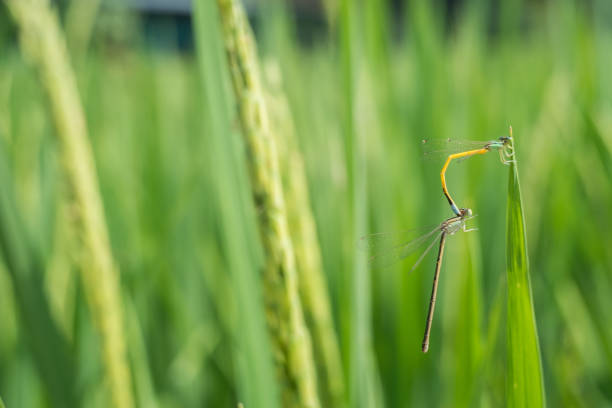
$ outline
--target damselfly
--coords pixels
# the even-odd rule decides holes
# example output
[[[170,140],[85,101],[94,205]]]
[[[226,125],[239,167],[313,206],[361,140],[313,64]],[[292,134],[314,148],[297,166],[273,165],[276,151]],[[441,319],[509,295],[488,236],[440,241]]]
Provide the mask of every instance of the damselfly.
[[[422,348],[423,353],[428,352],[430,333],[437,293],[438,280],[444,248],[447,236],[452,235],[461,230],[468,232],[476,228],[467,229],[465,224],[466,220],[473,218],[471,209],[461,209],[458,216],[449,218],[425,234],[408,242],[399,242],[400,233],[381,233],[365,236],[360,239],[362,246],[372,252],[370,260],[370,264],[375,267],[385,267],[409,256],[428,243],[427,246],[410,270],[414,271],[426,255],[433,248],[439,237],[439,247],[430,302]]]
[[[460,210],[451,197],[448,191],[445,178],[446,171],[451,161],[455,159],[464,159],[476,155],[485,154],[493,150],[498,150],[502,163],[507,165],[513,162],[514,154],[512,144],[512,128],[510,127],[509,132],[509,136],[503,136],[495,140],[489,141],[462,141],[449,139],[439,140],[423,140],[422,145],[425,157],[440,156],[447,157],[440,174],[443,192],[449,203],[453,212],[458,216],[461,215]]]

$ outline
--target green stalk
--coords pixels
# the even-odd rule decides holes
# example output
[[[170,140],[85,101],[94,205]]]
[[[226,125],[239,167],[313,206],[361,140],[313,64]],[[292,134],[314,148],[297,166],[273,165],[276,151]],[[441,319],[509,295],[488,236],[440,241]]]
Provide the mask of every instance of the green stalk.
[[[69,46],[73,54],[78,57],[82,57],[86,52],[90,42],[94,28],[95,22],[101,2],[101,0],[79,0],[70,2],[66,15],[66,35]]]
[[[277,148],[273,138],[262,86],[254,39],[242,6],[236,0],[218,0],[226,48],[235,96],[239,106],[240,123],[245,144],[252,191],[258,215],[259,230],[265,254],[264,289],[268,325],[272,338],[278,376],[282,384],[282,400],[284,406],[319,407],[317,386],[309,333],[305,324],[298,289],[298,283],[293,246],[289,232],[286,209],[279,169]]]
[[[511,164],[508,189],[507,230],[507,283],[508,287],[507,346],[507,407],[545,407],[545,399],[538,337],[530,282],[525,229],[517,165],[516,161]]]
[[[278,149],[283,185],[286,195],[287,215],[294,247],[299,284],[300,296],[304,305],[304,312],[307,322],[313,333],[313,347],[317,361],[319,379],[321,386],[322,400],[329,406],[338,407],[344,405],[344,381],[339,348],[331,312],[328,287],[323,271],[320,248],[318,241],[315,221],[310,206],[310,200],[304,164],[297,140],[291,111],[283,89],[280,67],[273,60],[266,63],[266,76],[270,91],[267,100],[274,130],[273,134]]]
[[[80,102],[74,73],[70,64],[65,40],[55,12],[51,9],[48,0],[9,0],[7,4],[19,27],[23,50],[33,61],[39,72],[42,84],[46,89],[59,141],[62,162],[78,215],[80,236],[86,255],[81,266],[82,278],[94,319],[101,336],[103,361],[113,406],[124,408],[133,406],[132,388],[124,337],[119,276],[112,257],[96,173],[93,154],[88,139],[85,116]]]
[[[262,288],[258,271],[261,265],[259,257],[255,256],[259,249],[255,229],[255,216],[249,197],[247,173],[242,146],[232,126],[231,93],[225,85],[227,80],[227,70],[220,31],[219,14],[215,3],[209,0],[199,0],[194,2],[195,37],[199,64],[201,74],[207,149],[209,156],[212,190],[218,209],[221,238],[232,284],[238,319],[236,323],[238,330],[234,333],[237,351],[234,355],[238,398],[250,408],[278,408],[278,391],[274,377],[274,370],[268,336],[266,332],[265,315],[262,299]],[[231,322],[230,313],[221,301],[224,281],[215,276],[218,272],[212,265],[207,278],[213,291],[220,292],[217,303],[225,321]]]
[[[374,128],[372,124],[373,119],[372,108],[369,102],[373,95],[362,46],[364,36],[361,33],[363,14],[357,4],[349,0],[341,0],[340,5],[338,27],[338,38],[341,58],[342,86],[342,101],[344,113],[344,136],[348,191],[351,198],[350,211],[350,235],[354,237],[363,236],[366,232],[368,207],[366,161],[367,142],[366,133]],[[367,254],[363,251],[353,251],[352,268],[345,277],[346,288],[350,288],[350,302],[346,302],[351,317],[349,330],[343,334],[350,340],[349,371],[349,405],[356,407],[374,407],[382,405],[378,370],[372,343],[372,332],[371,281],[367,261]]]
[[[28,234],[15,200],[12,178],[9,168],[10,159],[5,150],[4,141],[0,137],[0,252],[11,279],[16,307],[19,312],[21,336],[27,344],[33,360],[53,406],[70,408],[80,406],[76,389],[77,377],[76,367],[68,340],[53,318],[44,285],[44,266],[40,252],[36,250]]]

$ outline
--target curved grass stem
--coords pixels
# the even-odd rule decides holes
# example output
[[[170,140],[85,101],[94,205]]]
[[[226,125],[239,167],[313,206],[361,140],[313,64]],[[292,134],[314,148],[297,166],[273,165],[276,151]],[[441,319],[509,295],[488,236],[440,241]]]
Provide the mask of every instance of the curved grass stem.
[[[315,370],[313,362],[310,335],[305,323],[299,293],[294,251],[287,219],[287,211],[281,181],[277,148],[270,127],[254,40],[244,10],[238,1],[232,0],[218,0],[225,44],[235,97],[239,107],[239,118],[245,145],[253,198],[258,216],[259,231],[265,254],[264,292],[268,325],[272,338],[278,376],[282,384],[282,400],[284,406],[319,407]]]
[[[20,29],[20,38],[24,52],[31,58],[39,73],[42,84],[46,89],[60,147],[62,163],[75,206],[79,225],[79,232],[84,250],[84,259],[80,266],[83,282],[94,319],[101,336],[103,361],[113,406],[123,408],[133,407],[131,379],[124,336],[119,275],[113,261],[95,167],[94,157],[89,143],[85,118],[78,93],[75,75],[70,64],[65,39],[54,11],[47,0],[9,0],[7,3]]]

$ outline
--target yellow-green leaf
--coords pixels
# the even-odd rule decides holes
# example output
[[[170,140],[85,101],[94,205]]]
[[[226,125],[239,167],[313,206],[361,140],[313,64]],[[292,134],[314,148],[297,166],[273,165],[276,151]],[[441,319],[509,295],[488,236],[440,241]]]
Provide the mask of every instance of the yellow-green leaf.
[[[530,282],[524,218],[517,165],[516,161],[510,165],[507,211],[507,273],[508,295],[507,338],[507,407],[545,407],[545,399],[538,338]]]

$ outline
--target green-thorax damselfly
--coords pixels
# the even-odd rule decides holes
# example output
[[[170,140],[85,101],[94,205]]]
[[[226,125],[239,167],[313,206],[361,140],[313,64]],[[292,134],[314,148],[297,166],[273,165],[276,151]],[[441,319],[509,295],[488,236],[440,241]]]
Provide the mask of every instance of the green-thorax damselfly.
[[[370,264],[374,267],[385,267],[409,256],[428,243],[425,249],[411,268],[410,272],[416,269],[425,256],[433,247],[439,237],[439,250],[437,258],[433,284],[422,347],[424,353],[428,351],[430,333],[436,299],[438,282],[444,248],[447,236],[452,235],[461,230],[467,232],[475,229],[467,229],[465,224],[466,220],[473,218],[471,209],[459,209],[459,215],[447,219],[423,235],[409,241],[399,242],[400,237],[415,232],[410,230],[403,233],[378,233],[365,236],[360,239],[361,246],[371,251]]]

